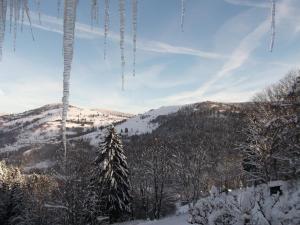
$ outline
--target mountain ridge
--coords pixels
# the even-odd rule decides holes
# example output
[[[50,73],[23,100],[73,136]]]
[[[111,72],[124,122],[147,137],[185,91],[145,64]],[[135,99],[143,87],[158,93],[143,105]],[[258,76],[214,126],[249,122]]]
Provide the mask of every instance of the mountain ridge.
[[[114,124],[118,132],[125,139],[130,140],[131,136],[147,135],[160,128],[163,123],[174,115],[178,114],[179,119],[183,117],[182,111],[194,112],[213,111],[214,113],[209,115],[203,114],[208,117],[215,116],[226,117],[226,112],[239,112],[247,103],[221,103],[208,101],[193,104],[174,106],[163,106],[157,109],[153,109],[141,114],[135,115],[104,109],[87,109],[74,106],[69,106],[69,110],[67,124],[67,134],[69,145],[75,145],[84,140],[86,148],[96,148],[102,140],[105,134],[106,127]],[[61,104],[48,104],[41,107],[20,113],[0,116],[0,159],[4,158],[12,160],[17,164],[21,164],[24,168],[31,169],[36,167],[43,169],[53,164],[53,156],[57,150],[61,148]],[[191,116],[189,120],[195,120],[196,118]]]

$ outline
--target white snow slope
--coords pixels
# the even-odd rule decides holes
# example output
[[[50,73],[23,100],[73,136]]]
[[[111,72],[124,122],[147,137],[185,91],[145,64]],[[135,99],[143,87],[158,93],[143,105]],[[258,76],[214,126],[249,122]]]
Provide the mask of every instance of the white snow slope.
[[[158,109],[149,111],[145,113],[134,116],[129,114],[106,110],[98,109],[86,109],[70,106],[68,111],[67,130],[68,140],[83,139],[90,142],[92,145],[97,146],[102,139],[105,129],[101,129],[111,124],[116,122],[116,128],[118,132],[129,136],[150,133],[160,125],[151,121],[155,119],[159,116],[166,115],[177,112],[180,108],[180,106],[174,106],[162,107]],[[59,143],[61,140],[61,113],[62,111],[61,104],[51,104],[24,113],[0,116],[0,142],[2,137],[2,141],[5,144],[0,145],[0,153],[12,151],[17,151],[22,148],[32,146],[55,143]],[[15,140],[6,144],[9,136],[13,136]],[[128,130],[127,134],[124,130]]]
[[[160,116],[171,114],[176,112],[183,106],[169,106],[165,107],[162,107],[158,109],[154,110],[151,110],[143,114],[140,114],[134,117],[128,119],[128,120],[121,124],[117,126],[117,129],[119,133],[125,134],[129,136],[135,135],[139,135],[147,133],[151,133],[154,130],[158,128],[159,124],[157,123],[152,122],[152,120],[156,119],[159,115]],[[128,130],[127,134],[124,130]]]
[[[0,147],[0,152],[16,151],[23,147],[59,142],[61,137],[61,115],[62,109],[60,104],[50,104],[52,105],[47,105],[40,108],[29,111],[23,113],[3,116],[0,116],[0,135],[5,146]],[[131,117],[132,115],[113,111],[94,109],[84,109],[72,106],[70,106],[68,111],[67,134],[71,138],[79,137],[85,135],[94,131],[101,127],[104,127],[112,123],[115,123],[123,121]],[[12,134],[16,140],[11,143],[5,144],[5,142]]]
[[[134,221],[122,223],[116,224],[114,225],[190,225],[187,221],[187,215],[185,214],[181,215],[175,216],[165,218],[160,220],[148,221]]]

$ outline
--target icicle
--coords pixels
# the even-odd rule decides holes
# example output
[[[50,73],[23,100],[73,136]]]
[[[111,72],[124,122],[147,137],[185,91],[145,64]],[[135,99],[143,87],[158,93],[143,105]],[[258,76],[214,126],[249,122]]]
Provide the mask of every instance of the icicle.
[[[270,0],[272,1],[271,12],[271,40],[269,50],[271,52],[273,51],[275,39],[275,22],[276,6],[276,0]]]
[[[107,44],[107,40],[109,29],[109,19],[110,21],[109,14],[109,2],[110,4],[109,0],[105,0],[105,4],[104,21],[104,61],[106,58],[106,52]]]
[[[137,18],[138,4],[138,0],[132,0],[132,13],[133,19],[132,17],[133,24],[133,28],[132,26],[133,32],[133,76],[135,76],[136,62],[136,52],[137,32]]]
[[[61,0],[57,0],[57,15],[58,19],[60,15],[61,4]]]
[[[5,34],[6,20],[7,4],[7,0],[0,0],[0,62],[2,59],[2,53],[4,40]]]
[[[29,22],[31,32],[33,41],[35,40],[33,33],[31,20],[30,18],[30,14],[29,10],[30,12],[28,4],[28,0],[22,0],[25,2],[23,2],[25,10],[26,15]]]
[[[17,28],[20,16],[21,1],[19,0],[14,0],[13,10],[15,11],[13,11],[14,17],[14,25],[13,42],[13,49],[15,52],[16,48],[16,44],[17,32]]]
[[[12,4],[14,4],[13,0],[10,0],[10,16],[9,14],[10,18],[10,34],[12,32],[12,28],[13,18],[13,9],[14,5]]]
[[[75,24],[76,16],[77,0],[65,0],[64,17],[64,24],[63,28],[64,32],[63,37],[63,45],[64,61],[63,84],[63,97],[62,101],[63,105],[62,116],[62,135],[64,151],[64,158],[66,163],[67,150],[66,129],[67,116],[69,103],[69,86],[71,67],[73,56],[74,40]]]
[[[35,1],[38,13],[39,24],[41,24],[41,12],[40,8],[41,4],[41,0],[37,0]]]
[[[22,10],[21,25],[21,32],[23,32],[24,21],[25,15],[25,2],[27,1],[23,0],[22,2],[22,6],[21,10]]]
[[[91,0],[91,27],[93,28],[94,23],[99,24],[99,9],[98,0]]]
[[[119,4],[120,22],[120,42],[121,58],[122,76],[122,90],[124,90],[124,83],[125,77],[124,79],[125,62],[124,49],[125,27],[125,0],[119,0]]]
[[[186,5],[186,0],[181,0],[181,31],[184,32],[184,21],[185,17]]]

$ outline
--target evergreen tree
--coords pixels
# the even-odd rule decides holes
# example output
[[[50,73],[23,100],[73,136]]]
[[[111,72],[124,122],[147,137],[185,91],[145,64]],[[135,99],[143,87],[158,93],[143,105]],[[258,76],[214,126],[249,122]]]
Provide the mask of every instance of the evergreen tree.
[[[29,220],[27,220],[26,215],[26,213],[27,209],[26,209],[24,204],[25,200],[24,196],[23,191],[18,183],[13,184],[10,188],[7,184],[3,183],[4,184],[0,184],[0,224],[7,225],[17,225],[30,224]]]
[[[91,180],[91,189],[94,197],[91,196],[94,201],[94,208],[97,210],[92,217],[103,216],[109,216],[111,222],[119,221],[131,212],[130,203],[131,198],[129,192],[130,188],[129,179],[129,174],[126,155],[125,156],[121,140],[114,127],[112,125],[108,130],[108,134],[100,146],[100,150],[95,160],[95,168],[94,168]]]

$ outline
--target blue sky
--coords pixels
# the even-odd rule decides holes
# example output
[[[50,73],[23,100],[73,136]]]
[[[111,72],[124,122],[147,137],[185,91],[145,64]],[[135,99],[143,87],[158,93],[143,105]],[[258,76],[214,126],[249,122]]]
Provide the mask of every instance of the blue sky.
[[[125,43],[126,71],[125,92],[121,88],[121,68],[119,44],[119,20],[117,0],[111,0],[111,24],[107,49],[107,60],[103,60],[103,0],[100,0],[100,24],[91,29],[90,22],[90,1],[79,1],[74,60],[71,78],[71,87],[70,104],[78,106],[92,108],[105,108],[128,112],[137,113],[165,105],[185,104],[209,100],[231,102],[248,101],[253,94],[284,76],[289,70],[298,68],[300,61],[300,0],[277,0],[275,48],[273,54],[268,51],[270,40],[270,0],[187,0],[184,33],[180,28],[181,0],[139,0],[138,25],[138,42],[136,76],[132,77],[132,49],[131,10],[130,1],[126,0],[126,39]],[[46,104],[60,102],[62,94],[62,73],[63,69],[62,46],[62,19],[57,17],[56,0],[41,0],[42,22],[39,24],[36,7],[31,4],[31,13],[34,34],[36,41],[32,41],[28,25],[23,32],[18,32],[16,52],[13,52],[13,35],[7,32],[5,39],[3,60],[0,64],[0,112],[19,112]]]

